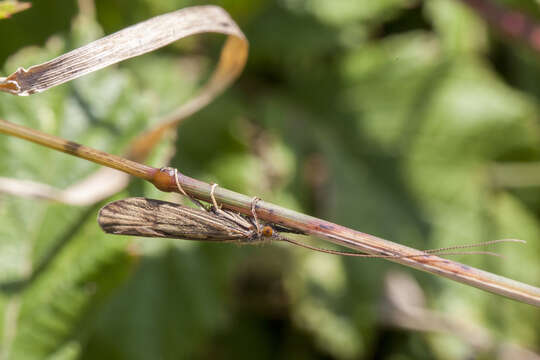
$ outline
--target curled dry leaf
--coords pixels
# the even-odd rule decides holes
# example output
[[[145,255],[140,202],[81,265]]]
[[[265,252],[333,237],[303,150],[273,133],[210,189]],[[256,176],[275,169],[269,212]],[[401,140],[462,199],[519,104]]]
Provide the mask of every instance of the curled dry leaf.
[[[248,52],[248,44],[244,35],[237,25],[222,8],[215,6],[201,6],[187,8],[152,18],[114,33],[46,62],[26,69],[20,68],[8,77],[0,78],[0,90],[19,96],[26,96],[40,92],[119,62],[153,51],[185,37],[202,33],[220,33],[228,36],[215,71],[208,81],[193,98],[167,115],[155,126],[133,140],[125,157],[135,161],[143,161],[158,142],[182,121],[208,104],[237,78],[245,64]],[[65,190],[56,189],[46,185],[33,183],[32,191],[25,190],[22,183],[17,184],[16,180],[0,182],[0,191],[25,196],[45,198],[73,205],[87,205],[100,201],[123,189],[129,181],[128,175],[117,171],[103,169]],[[106,189],[102,186],[104,179],[107,183]]]

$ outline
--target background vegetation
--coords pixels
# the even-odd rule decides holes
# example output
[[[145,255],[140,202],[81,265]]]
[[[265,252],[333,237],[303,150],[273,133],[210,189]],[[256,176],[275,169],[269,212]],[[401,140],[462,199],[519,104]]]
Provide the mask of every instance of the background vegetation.
[[[477,256],[462,257],[460,261],[538,286],[540,277],[540,207],[539,56],[528,43],[512,39],[487,25],[483,16],[457,0],[386,0],[368,1],[282,0],[232,1],[218,1],[238,23],[251,43],[247,68],[231,89],[179,128],[177,140],[162,145],[147,163],[161,167],[172,153],[171,164],[191,176],[385,238],[423,249],[509,237],[528,240],[527,246],[502,245],[506,260]],[[102,234],[96,222],[97,211],[105,202],[84,208],[0,194],[0,359],[131,359],[228,358],[349,359],[353,358],[416,359],[505,358],[500,347],[508,342],[537,352],[540,341],[540,313],[535,308],[384,261],[337,257],[279,244],[254,247],[121,237]],[[223,37],[206,35],[183,40],[157,52],[109,68],[38,95],[22,98],[0,95],[0,117],[119,155],[134,136],[187,98],[205,81],[216,61]],[[36,64],[151,16],[205,2],[181,0],[96,0],[96,14],[80,14],[76,1],[35,1],[32,8],[0,22],[0,61],[7,76],[18,67]],[[42,182],[64,188],[95,172],[96,165],[13,138],[0,136],[0,176]],[[115,198],[142,196],[178,200],[136,180]],[[539,17],[537,1],[505,0],[504,7]]]

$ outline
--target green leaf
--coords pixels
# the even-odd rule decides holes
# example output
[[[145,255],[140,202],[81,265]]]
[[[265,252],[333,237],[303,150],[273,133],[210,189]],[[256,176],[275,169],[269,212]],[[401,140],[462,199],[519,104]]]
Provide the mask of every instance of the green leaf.
[[[432,23],[440,37],[443,48],[451,54],[461,56],[468,53],[485,51],[487,46],[487,31],[485,23],[474,14],[473,10],[463,3],[450,0],[431,0],[426,3],[426,14],[428,18]]]
[[[0,216],[0,287],[3,293],[0,309],[4,317],[1,348],[6,359],[76,358],[92,331],[96,316],[111,295],[129,275],[135,264],[134,260],[144,254],[133,254],[127,239],[104,234],[96,223],[97,206],[80,208],[33,199],[23,199],[1,194]],[[178,106],[178,92],[188,98],[198,79],[193,69],[179,68],[177,60],[171,56],[129,64],[130,70],[112,67],[36,96],[22,98],[5,96],[0,105],[0,118],[27,126],[112,153],[121,154],[133,138],[149,127],[163,114]],[[11,137],[0,136],[0,146],[4,154],[0,160],[0,175],[18,179],[39,181],[60,188],[64,188],[83,179],[98,169],[97,165]],[[27,48],[12,56],[6,64],[7,72],[16,67],[37,64],[69,50],[63,38],[55,37],[49,40],[45,48]],[[66,40],[83,43],[89,41],[88,34],[100,34],[97,24],[79,21],[74,24],[74,39]],[[163,165],[172,145],[170,140],[164,142],[148,161]],[[147,84],[150,80],[149,74],[156,71],[156,66],[169,75],[151,78],[153,87]],[[93,32],[83,33],[81,27],[93,27]]]

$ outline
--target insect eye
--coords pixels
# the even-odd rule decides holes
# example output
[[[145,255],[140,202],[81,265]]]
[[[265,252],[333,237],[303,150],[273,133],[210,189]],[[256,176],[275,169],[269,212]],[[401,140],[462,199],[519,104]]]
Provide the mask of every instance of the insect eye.
[[[274,231],[272,227],[268,226],[264,226],[261,232],[263,236],[267,237],[271,237],[272,236]]]

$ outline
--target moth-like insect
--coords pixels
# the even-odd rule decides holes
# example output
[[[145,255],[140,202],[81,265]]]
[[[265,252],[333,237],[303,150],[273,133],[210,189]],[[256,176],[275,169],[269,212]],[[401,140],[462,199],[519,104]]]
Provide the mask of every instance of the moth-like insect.
[[[255,243],[273,239],[280,239],[277,231],[287,231],[287,229],[270,225],[259,226],[253,217],[244,216],[228,210],[218,210],[214,207],[207,210],[203,210],[169,202],[139,197],[135,197],[115,201],[104,206],[100,211],[98,217],[98,222],[103,230],[108,233],[149,237],[175,238],[180,239],[208,241]]]
[[[488,245],[503,242],[524,242],[521,240],[507,239],[488,241],[482,243],[456,246],[445,248],[426,250],[421,255],[373,255],[319,248],[282,236],[279,232],[302,233],[295,230],[285,228],[275,224],[265,224],[261,226],[255,216],[250,217],[227,210],[222,210],[214,206],[206,210],[194,208],[170,202],[139,197],[135,197],[115,201],[104,206],[100,211],[98,217],[98,223],[106,233],[147,237],[156,237],[206,241],[235,242],[245,244],[253,244],[275,240],[285,241],[309,249],[331,254],[371,258],[386,258],[417,257],[433,255],[481,254],[499,256],[499,254],[483,251],[457,252],[453,250]]]

